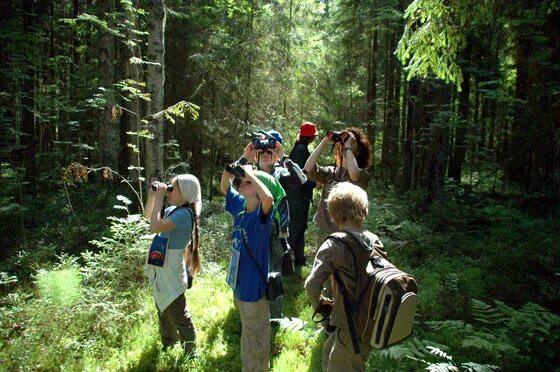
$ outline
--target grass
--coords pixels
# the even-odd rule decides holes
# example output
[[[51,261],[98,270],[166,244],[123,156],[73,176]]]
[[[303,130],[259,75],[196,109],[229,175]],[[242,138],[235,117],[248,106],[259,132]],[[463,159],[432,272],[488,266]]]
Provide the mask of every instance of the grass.
[[[241,327],[238,311],[234,307],[231,289],[225,284],[225,274],[222,268],[212,263],[195,280],[195,284],[187,293],[187,302],[197,329],[197,357],[184,356],[179,345],[168,351],[161,351],[160,346],[155,305],[147,290],[142,291],[141,308],[137,310],[140,319],[136,325],[128,329],[122,329],[124,336],[120,347],[106,349],[101,359],[97,353],[84,356],[83,370],[128,370],[132,371],[149,370],[183,370],[206,371],[224,370],[228,371],[241,370],[239,343]],[[311,309],[305,305],[306,301],[302,291],[303,277],[295,274],[286,279],[285,288],[287,294],[285,304],[286,312],[291,314],[296,309],[300,309],[305,324],[302,329],[275,329],[271,340],[271,370],[276,371],[292,371],[308,365],[308,371],[320,371],[320,348],[323,338],[316,325],[308,320],[311,316]],[[309,268],[305,268],[303,278],[308,274]]]
[[[22,281],[20,285],[4,284],[0,305],[0,371],[27,370],[62,370],[190,371],[241,370],[239,344],[241,329],[238,311],[234,308],[232,292],[225,283],[225,268],[229,244],[228,235],[231,221],[219,202],[207,206],[212,212],[204,218],[202,245],[206,260],[203,271],[187,294],[187,300],[197,331],[197,356],[183,355],[179,346],[166,351],[161,350],[155,305],[142,272],[146,239],[138,238],[145,234],[145,228],[135,220],[114,219],[108,238],[99,240],[95,253],[83,254],[80,259],[62,256],[58,265],[48,262],[33,275],[33,281]],[[426,366],[421,360],[437,361],[426,356],[426,345],[436,346],[453,356],[457,363],[478,360],[483,355],[490,355],[486,362],[493,362],[494,347],[504,348],[504,344],[489,344],[486,354],[463,348],[454,338],[459,326],[473,320],[469,307],[473,297],[486,301],[497,299],[518,306],[530,300],[553,308],[558,302],[558,291],[553,278],[558,266],[557,236],[560,231],[558,219],[531,217],[515,208],[487,199],[471,198],[474,203],[418,212],[413,201],[404,201],[382,190],[375,194],[366,226],[381,237],[393,263],[417,277],[420,290],[415,337],[398,346],[371,354],[367,364],[367,371],[423,370]],[[311,319],[312,312],[303,288],[304,279],[311,271],[309,267],[285,279],[285,315],[302,319],[273,330],[271,341],[271,371],[321,371],[321,351],[325,336]],[[520,340],[512,338],[507,342],[530,342],[530,346],[520,350],[541,350],[546,357],[547,339],[526,338],[523,328],[519,328]],[[525,365],[551,365],[532,358],[531,351],[524,355],[504,356],[503,367],[522,360]],[[315,227],[310,226],[307,236],[307,256],[312,257],[317,247]],[[43,248],[52,258],[53,244],[35,249],[33,255],[41,258]],[[451,328],[432,328],[439,321],[450,321]],[[466,325],[460,331],[469,335]],[[454,345],[452,350],[444,345]]]

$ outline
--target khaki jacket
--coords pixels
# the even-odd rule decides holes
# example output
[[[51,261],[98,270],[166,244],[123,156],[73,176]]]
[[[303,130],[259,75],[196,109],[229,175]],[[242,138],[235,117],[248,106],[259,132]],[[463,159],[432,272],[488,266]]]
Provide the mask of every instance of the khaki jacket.
[[[339,241],[332,239],[326,239],[317,252],[312,270],[305,282],[305,288],[311,304],[314,309],[319,305],[322,287],[324,282],[330,279],[333,284],[334,307],[331,315],[330,324],[343,329],[348,329],[347,320],[344,308],[342,292],[338,289],[333,274],[336,269],[338,274],[347,290],[351,293],[356,293],[363,288],[357,288],[357,270],[360,270],[360,275],[365,275],[365,269],[371,253],[374,248],[379,253],[386,258],[382,243],[376,235],[366,230],[359,231],[348,229],[344,231],[352,235],[364,244],[365,247],[358,247],[364,252],[357,252],[356,257],[357,261],[355,265],[352,253],[348,251],[349,248]],[[367,301],[362,301],[362,305],[360,311],[362,306],[367,306]]]
[[[351,180],[347,170],[332,166],[323,167],[315,165],[311,171],[307,173],[308,179],[323,184],[323,188],[320,201],[316,215],[314,217],[314,221],[319,229],[327,233],[331,233],[337,231],[337,227],[330,217],[327,208],[327,203],[326,201],[332,188],[338,183],[347,181],[357,185],[366,191],[369,179],[369,174],[365,169],[360,169],[360,176],[359,180],[355,182]]]

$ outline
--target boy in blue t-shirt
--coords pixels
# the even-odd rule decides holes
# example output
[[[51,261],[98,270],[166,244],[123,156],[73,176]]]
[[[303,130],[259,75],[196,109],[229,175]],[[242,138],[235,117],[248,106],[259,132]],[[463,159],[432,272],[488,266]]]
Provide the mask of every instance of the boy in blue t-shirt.
[[[245,176],[239,179],[238,191],[231,185],[234,176],[226,171],[223,172],[220,185],[222,191],[226,196],[226,210],[234,216],[230,265],[227,278],[228,285],[233,288],[235,305],[239,310],[242,324],[241,345],[241,357],[243,370],[251,370],[264,371],[269,369],[270,330],[269,325],[270,319],[269,306],[265,294],[265,282],[268,271],[268,255],[270,242],[269,238],[271,230],[273,215],[273,196],[267,188],[259,179],[251,167],[244,167]],[[254,261],[248,251],[250,249],[255,259]],[[261,277],[259,267],[265,277]]]

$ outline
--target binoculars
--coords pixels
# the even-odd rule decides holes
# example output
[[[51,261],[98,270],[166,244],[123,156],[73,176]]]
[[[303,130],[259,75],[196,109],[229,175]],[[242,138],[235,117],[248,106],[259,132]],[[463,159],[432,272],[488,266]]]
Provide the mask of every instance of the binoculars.
[[[348,139],[349,135],[349,133],[345,131],[335,131],[329,130],[327,133],[327,138],[332,141],[336,143],[337,142],[343,143]]]
[[[225,170],[229,173],[237,177],[245,177],[245,172],[242,166],[238,165],[233,166],[229,164],[228,163],[225,167]]]
[[[166,186],[167,188],[167,192],[172,192],[174,188],[173,187],[172,185],[168,185]],[[153,184],[152,182],[151,187],[153,191],[156,191],[157,189],[157,187],[154,182]]]
[[[232,185],[234,189],[238,190],[240,185],[241,185],[241,178],[245,176],[245,172],[242,166],[238,165],[232,166],[228,163],[225,167],[225,170],[229,173],[235,176],[234,180],[232,181]]]
[[[255,149],[260,150],[265,150],[274,149],[276,146],[276,139],[261,129],[258,133],[246,133],[246,137],[251,139]]]

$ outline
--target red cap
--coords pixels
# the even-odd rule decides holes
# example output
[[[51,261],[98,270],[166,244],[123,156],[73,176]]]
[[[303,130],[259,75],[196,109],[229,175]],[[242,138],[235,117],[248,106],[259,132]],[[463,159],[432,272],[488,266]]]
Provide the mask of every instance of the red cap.
[[[302,137],[309,137],[316,136],[318,133],[315,124],[314,124],[310,122],[305,122],[300,125],[300,129],[299,136]]]

